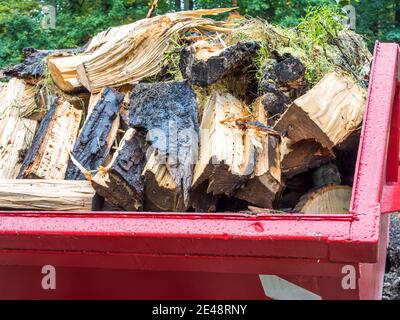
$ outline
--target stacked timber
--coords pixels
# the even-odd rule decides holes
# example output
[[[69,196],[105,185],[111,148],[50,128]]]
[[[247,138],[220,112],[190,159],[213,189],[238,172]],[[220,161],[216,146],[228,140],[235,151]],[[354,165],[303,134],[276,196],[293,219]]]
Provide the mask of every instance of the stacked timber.
[[[146,18],[127,25],[109,29],[94,36],[83,49],[46,50],[26,49],[24,62],[4,70],[8,83],[0,82],[0,210],[80,211],[103,210],[162,212],[237,212],[277,214],[288,212],[302,214],[344,214],[348,212],[352,190],[352,183],[366,95],[365,74],[361,80],[337,66],[351,55],[354,40],[360,48],[360,39],[350,33],[340,33],[343,57],[336,57],[335,68],[331,68],[311,84],[305,57],[290,49],[287,44],[272,43],[279,36],[270,25],[263,25],[255,36],[243,36],[259,22],[237,27],[231,19],[226,22],[203,17],[228,12],[232,9],[215,9],[179,12],[153,17],[154,7]],[[354,64],[361,66],[368,64],[370,56],[363,52],[354,52]],[[265,49],[268,58],[260,65]],[[265,38],[272,42],[266,47]]]

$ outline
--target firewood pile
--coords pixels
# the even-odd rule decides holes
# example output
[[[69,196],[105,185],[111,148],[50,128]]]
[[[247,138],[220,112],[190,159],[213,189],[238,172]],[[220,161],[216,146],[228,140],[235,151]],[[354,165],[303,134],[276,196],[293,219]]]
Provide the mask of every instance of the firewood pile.
[[[20,64],[2,70],[8,81],[0,83],[0,208],[7,210],[78,211],[214,212],[339,214],[348,212],[365,101],[371,55],[356,34],[346,30],[341,37],[347,51],[341,48],[331,60],[331,67],[321,71],[315,82],[309,80],[310,64],[303,52],[297,54],[278,29],[261,21],[249,18],[238,18],[221,21],[205,17],[228,12],[232,9],[212,9],[173,13],[144,19],[131,24],[109,29],[97,35],[84,48],[60,50],[25,49],[26,59]],[[323,51],[315,48],[316,56]],[[261,57],[269,56],[260,63]]]

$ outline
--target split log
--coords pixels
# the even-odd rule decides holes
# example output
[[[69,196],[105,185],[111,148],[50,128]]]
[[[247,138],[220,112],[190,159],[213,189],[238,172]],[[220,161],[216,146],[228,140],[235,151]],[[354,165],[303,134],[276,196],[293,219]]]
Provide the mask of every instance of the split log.
[[[335,158],[335,154],[330,150],[321,146],[319,143],[314,140],[302,140],[293,144],[287,138],[282,145],[282,158],[281,163],[283,175],[287,178],[289,178],[317,167],[329,162]]]
[[[128,211],[134,211],[141,210],[143,206],[144,186],[144,181],[142,174],[146,161],[145,155],[146,153],[146,143],[145,134],[130,128],[124,136],[117,151],[116,151],[110,164],[106,167],[101,169],[91,181],[93,186],[97,193],[106,199],[110,203],[120,207]],[[157,197],[161,197],[159,194]]]
[[[223,23],[210,19],[202,18],[203,15],[213,15],[233,10],[229,9],[216,9],[187,11],[158,16],[148,19],[143,19],[131,24],[110,29],[96,36],[87,47],[85,54],[91,54],[90,58],[77,67],[78,79],[90,92],[98,92],[105,86],[119,87],[125,84],[138,82],[144,79],[158,74],[162,68],[162,61],[165,53],[170,46],[170,41],[174,35],[182,33],[193,28],[203,31],[229,32]]]
[[[254,120],[242,103],[231,95],[215,92],[208,103],[204,112],[201,126],[200,149],[199,161],[195,167],[192,189],[192,193],[200,192],[197,190],[205,181],[209,181],[206,192],[215,195],[223,195],[243,199],[254,204],[271,206],[280,185],[279,138],[269,135],[267,127],[258,121],[247,121],[242,119]]]
[[[240,188],[235,194],[236,198],[241,199],[255,205],[256,206],[266,208],[272,208],[275,198],[281,187],[280,137],[273,136],[253,128],[249,130],[250,141],[255,145],[255,163],[252,176],[250,178],[246,183],[244,187]],[[258,109],[253,110],[257,121],[265,126],[267,125],[267,119],[264,110],[260,104],[258,104]]]
[[[146,130],[148,136],[148,140],[152,143],[153,148],[157,150],[159,159],[166,167],[169,173],[172,177],[179,191],[181,191],[187,205],[189,190],[192,182],[193,166],[196,162],[198,153],[198,135],[199,129],[197,104],[195,94],[186,81],[181,82],[173,82],[144,84],[137,84],[133,89],[131,97],[131,108],[129,118],[130,126],[139,130]]]
[[[133,85],[126,85],[118,89],[120,93],[124,94],[124,98],[120,112],[121,124],[120,126],[122,130],[127,130],[129,127],[129,123],[130,103],[130,99],[132,92],[133,89]]]
[[[313,139],[320,143],[325,148],[330,149],[344,141],[350,134],[356,130],[361,123],[363,118],[366,94],[365,90],[356,84],[350,77],[336,73],[331,73],[326,76],[312,89],[308,93],[296,100],[282,116],[275,126],[276,130],[286,132],[288,137],[293,143],[307,139]]]
[[[182,75],[192,83],[197,85],[206,86],[215,83],[220,79],[234,72],[245,68],[253,64],[254,59],[260,46],[257,42],[240,42],[237,44],[227,48],[222,48],[218,45],[208,43],[204,41],[201,41],[193,45],[185,48],[181,52],[180,68]]]
[[[312,192],[302,197],[302,198],[296,207],[295,212],[303,213],[308,214],[347,214],[349,211],[352,192],[352,188],[347,186],[330,185]]]
[[[29,83],[35,84],[42,78],[44,78],[47,66],[46,65],[46,59],[51,56],[56,56],[71,55],[80,51],[76,49],[50,50],[39,50],[31,48],[24,49],[25,60],[21,63],[11,67],[5,69],[4,74],[8,76],[24,79]]]
[[[116,137],[119,126],[119,111],[124,96],[111,88],[105,88],[102,92],[101,97],[82,129],[73,149],[72,155],[87,171],[96,171],[100,166],[105,165],[105,161],[110,152],[112,146]],[[67,180],[83,180],[85,178],[80,169],[70,160],[67,170],[66,177]]]
[[[36,179],[59,180],[64,180],[69,159],[69,152],[72,148],[75,142],[77,136],[82,116],[82,110],[76,109],[67,101],[58,103],[58,99],[55,99],[51,108],[42,121],[31,147],[25,158],[18,176],[19,179]]]
[[[200,134],[200,149],[199,160],[195,167],[192,187],[193,193],[203,182],[208,181],[207,193],[211,193],[215,195],[225,194],[231,197],[235,192],[248,178],[252,172],[252,164],[247,163],[252,160],[250,155],[254,154],[253,146],[244,131],[234,126],[230,127],[226,122],[230,120],[250,118],[250,116],[242,103],[230,94],[223,94],[215,91],[208,102],[203,113]]]
[[[98,92],[100,93],[91,94],[89,100],[86,110],[86,115],[85,124],[89,119],[94,109],[101,99],[102,95],[102,92]]]
[[[235,193],[235,197],[243,200],[260,207],[269,208],[273,208],[273,203],[277,194],[281,188],[281,172],[280,163],[279,142],[279,138],[270,136],[262,137],[259,147],[256,150],[256,161],[253,175],[246,184]]]
[[[21,118],[28,118],[34,120],[41,121],[50,106],[49,98],[50,94],[45,86],[33,85],[27,84],[25,80],[13,78],[7,83],[3,84],[0,88],[0,119],[10,116],[20,117]]]
[[[29,180],[0,180],[0,208],[11,210],[29,210],[50,211],[87,212],[92,210],[92,200],[95,193],[89,182],[85,181],[69,181]]]
[[[20,170],[24,158],[32,142],[38,125],[38,121],[27,119],[22,119],[18,117],[8,117],[0,120],[0,179],[16,179]]]
[[[143,173],[145,180],[145,211],[154,211],[156,212],[163,211],[185,212],[187,208],[182,193],[168,169],[166,164],[157,156],[157,151],[154,151],[150,156],[143,171]]]
[[[78,79],[77,67],[81,64],[89,59],[91,55],[80,55],[76,56],[58,57],[53,57],[49,58],[48,63],[48,69],[53,80],[56,85],[63,91],[69,93],[74,93],[81,92],[86,90]]]

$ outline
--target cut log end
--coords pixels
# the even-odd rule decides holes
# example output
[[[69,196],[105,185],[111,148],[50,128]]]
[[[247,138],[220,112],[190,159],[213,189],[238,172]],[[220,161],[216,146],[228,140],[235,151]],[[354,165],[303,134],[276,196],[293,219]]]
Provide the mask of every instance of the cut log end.
[[[302,197],[295,209],[295,212],[303,213],[308,214],[347,214],[349,211],[352,192],[352,188],[347,186],[330,185],[312,192]]]
[[[276,129],[287,133],[287,137],[294,143],[307,139],[313,139],[320,143],[324,148],[331,149],[341,143],[353,133],[358,128],[362,121],[364,112],[365,94],[365,90],[360,87],[349,77],[335,73],[331,73],[326,76],[312,89],[306,94],[296,100],[282,116],[275,126]]]
[[[51,76],[55,84],[63,91],[70,94],[82,92],[86,90],[84,86],[78,78],[78,74],[77,69],[79,64],[87,60],[90,57],[86,55],[78,55],[80,56],[58,57],[53,57],[49,59],[48,64],[48,69]]]

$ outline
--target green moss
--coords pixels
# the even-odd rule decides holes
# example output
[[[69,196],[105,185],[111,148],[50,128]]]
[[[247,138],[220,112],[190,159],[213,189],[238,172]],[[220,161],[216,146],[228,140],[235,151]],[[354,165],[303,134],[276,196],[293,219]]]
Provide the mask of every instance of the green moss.
[[[184,45],[180,39],[179,34],[174,34],[170,41],[170,45],[168,49],[164,54],[164,58],[161,63],[163,67],[163,73],[167,74],[171,79],[169,80],[180,81],[184,79],[180,71],[179,65],[180,59],[180,53]]]

